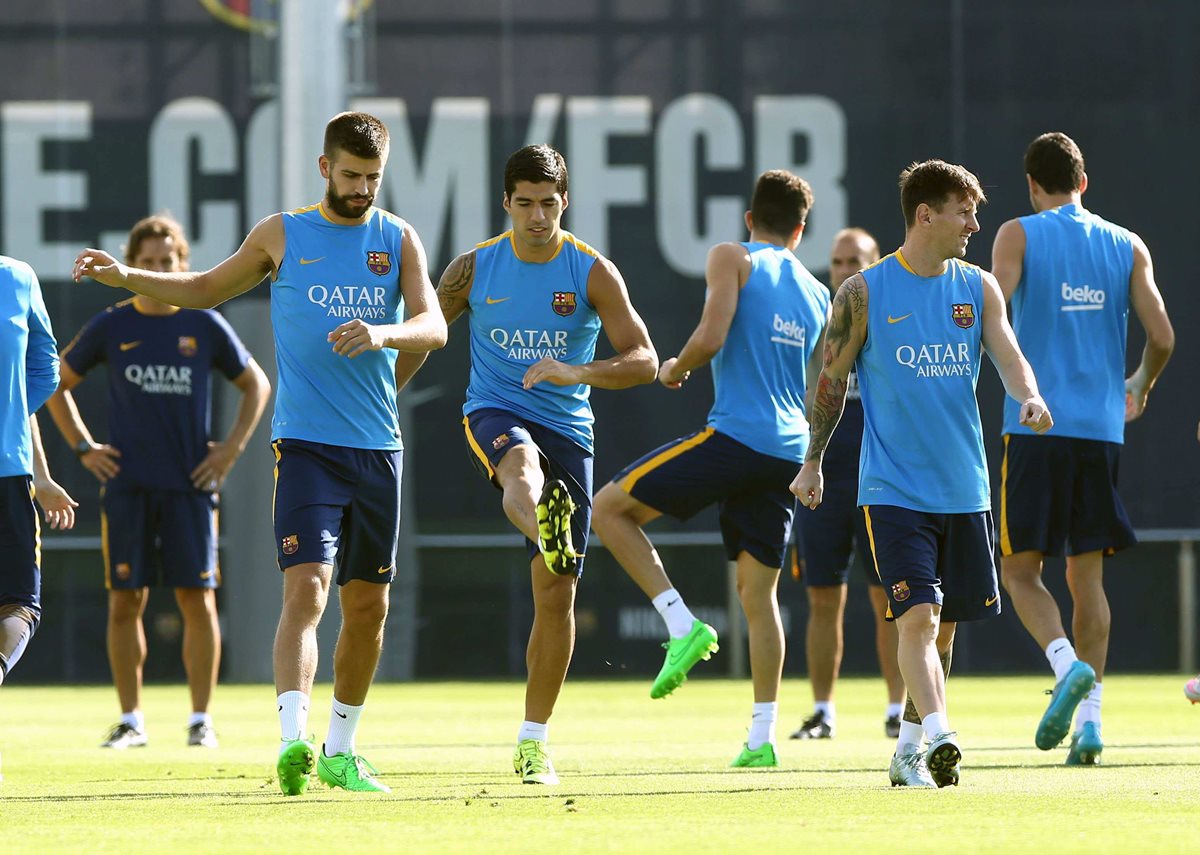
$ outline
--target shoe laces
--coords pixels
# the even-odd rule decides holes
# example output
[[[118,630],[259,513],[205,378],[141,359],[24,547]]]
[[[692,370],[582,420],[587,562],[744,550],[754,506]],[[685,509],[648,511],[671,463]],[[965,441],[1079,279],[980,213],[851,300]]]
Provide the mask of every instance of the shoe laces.
[[[808,730],[825,723],[825,714],[821,711],[816,711],[807,719],[802,722],[801,727],[802,730]]]
[[[378,776],[379,772],[364,756],[355,754],[353,758],[354,765],[360,780]]]
[[[923,752],[919,751],[915,753],[898,755],[899,764],[903,767],[913,770],[919,774],[923,772],[929,774],[926,758]]]
[[[519,750],[523,764],[530,772],[539,773],[548,771],[548,755],[537,740],[530,740],[520,745]]]

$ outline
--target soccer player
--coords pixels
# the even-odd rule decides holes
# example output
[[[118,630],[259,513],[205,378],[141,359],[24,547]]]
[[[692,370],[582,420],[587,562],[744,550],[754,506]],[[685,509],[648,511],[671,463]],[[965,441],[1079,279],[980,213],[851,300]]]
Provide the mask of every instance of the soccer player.
[[[183,309],[139,294],[92,317],[62,354],[61,386],[46,404],[63,437],[103,487],[101,499],[105,580],[108,591],[107,651],[122,714],[101,745],[114,750],[145,746],[148,740],[141,701],[142,672],[148,648],[142,621],[151,585],[171,586],[183,620],[183,658],[193,710],[187,724],[187,745],[214,748],[219,745],[208,708],[218,675],[221,649],[216,597],[219,582],[217,516],[218,491],[256,426],[270,394],[270,382],[226,321],[212,310]],[[132,267],[161,272],[189,270],[189,244],[180,224],[167,216],[155,215],[141,220],[130,229],[124,259]],[[98,444],[80,414],[71,392],[92,368],[103,363],[108,367],[108,443]],[[231,381],[242,394],[236,419],[224,441],[211,441],[210,377],[215,370]]]
[[[758,177],[745,220],[750,240],[716,244],[706,258],[706,300],[699,323],[678,355],[662,362],[657,379],[668,389],[680,389],[694,370],[712,361],[715,399],[705,428],[657,448],[622,469],[596,496],[594,526],[610,551],[662,615],[669,638],[665,661],[650,690],[651,698],[663,698],[681,685],[692,666],[718,649],[714,628],[695,618],[665,572],[662,561],[642,528],[665,513],[683,521],[717,502],[726,556],[737,565],[737,591],[747,620],[754,701],[748,737],[732,767],[777,767],[775,732],[785,643],[776,591],[796,506],[789,484],[807,448],[809,428],[805,415],[806,378],[820,371],[821,338],[829,316],[830,293],[794,256],[814,197],[807,182],[784,170],[771,170]]]
[[[848,378],[845,410],[823,456],[824,498],[819,508],[796,519],[796,570],[806,584],[809,608],[806,636],[806,658],[814,699],[813,713],[790,737],[794,739],[832,738],[836,732],[835,688],[843,653],[843,623],[851,559],[863,570],[875,620],[876,649],[888,696],[884,726],[886,736],[897,738],[905,691],[896,658],[897,630],[885,617],[887,599],[874,567],[870,565],[864,518],[857,500],[863,417],[856,373],[852,369]],[[836,235],[830,252],[829,285],[833,294],[842,282],[879,259],[879,245],[871,234],[860,228],[846,228]]]
[[[1053,424],[1032,372],[1009,327],[999,286],[992,275],[962,261],[969,239],[979,228],[975,211],[985,197],[976,176],[961,166],[930,159],[907,167],[900,176],[901,205],[906,225],[905,242],[897,251],[843,283],[835,297],[811,416],[812,438],[805,463],[791,487],[804,506],[815,509],[823,499],[822,457],[844,406],[850,369],[856,365],[865,418],[859,493],[874,561],[888,597],[888,617],[898,623],[898,662],[909,695],[888,777],[894,785],[928,787],[958,784],[961,749],[948,721],[945,689],[956,622],[990,617],[1000,612],[987,468],[975,389],[983,348],[988,351],[1010,395],[1019,401],[1019,421],[1042,433]],[[929,738],[928,750],[921,751],[922,736]]]
[[[582,569],[590,523],[593,461],[593,416],[589,400],[591,387],[618,389],[653,381],[659,363],[644,324],[632,306],[621,274],[613,263],[560,226],[568,203],[568,172],[563,156],[549,145],[531,145],[512,153],[505,166],[503,206],[513,227],[454,259],[441,278],[437,293],[448,324],[468,312],[471,364],[463,422],[472,462],[501,493],[506,518],[527,538],[535,616],[528,643],[525,718],[519,729],[513,763],[524,783],[553,785],[559,783],[547,747],[548,722],[565,679],[574,645],[574,595]],[[401,388],[421,365],[424,355],[407,355],[396,371]],[[595,345],[602,326],[617,355],[596,360]]]
[[[353,791],[389,792],[355,748],[356,729],[380,654],[399,529],[401,458],[394,369],[397,350],[424,351],[444,346],[447,330],[426,271],[424,251],[415,231],[401,219],[373,205],[388,155],[388,131],[376,117],[351,111],[331,118],[317,166],[328,185],[322,202],[261,220],[232,257],[203,273],[159,273],[133,269],[92,248],[78,255],[74,272],[175,305],[208,308],[249,290],[269,275],[279,375],[272,434],[276,465],[274,526],[279,566],[283,574],[283,604],[274,647],[274,668],[282,738],[277,764],[280,788],[288,796],[305,792],[313,766],[324,783]],[[316,629],[327,601],[336,563],[343,619],[334,660],[334,693],[328,734],[320,755],[305,736],[317,655]]]
[[[1024,167],[1034,214],[1007,221],[998,231],[993,246],[993,272],[1012,308],[1015,333],[1055,407],[1056,424],[1047,436],[1032,436],[1010,400],[1005,405],[1003,430],[1005,446],[1000,503],[1000,540],[1003,582],[1024,625],[1045,652],[1057,680],[1050,703],[1039,724],[1034,741],[1041,750],[1053,749],[1068,735],[1076,708],[1075,727],[1066,761],[1070,765],[1098,763],[1103,748],[1100,710],[1111,617],[1102,582],[1104,557],[1137,542],[1116,487],[1124,423],[1142,415],[1149,394],[1173,350],[1174,333],[1154,278],[1151,256],[1144,242],[1135,234],[1084,209],[1081,199],[1088,186],[1083,155],[1074,141],[1061,132],[1038,136],[1025,152]],[[1044,555],[1061,555],[1066,546],[1066,576],[1073,603],[1073,634],[1078,651],[1068,639],[1057,604],[1041,580]],[[1125,380],[1127,321],[1131,305],[1146,332],[1146,343],[1138,369]]]

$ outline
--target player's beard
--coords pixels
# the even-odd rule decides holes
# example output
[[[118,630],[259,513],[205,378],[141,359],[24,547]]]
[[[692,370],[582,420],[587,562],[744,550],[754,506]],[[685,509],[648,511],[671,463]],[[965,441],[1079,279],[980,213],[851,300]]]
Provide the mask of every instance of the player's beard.
[[[348,219],[354,219],[362,217],[374,202],[375,195],[361,195],[355,194],[344,196],[338,195],[331,180],[327,185],[326,203],[331,210],[339,216]],[[356,208],[349,203],[353,202],[365,200],[366,204]]]

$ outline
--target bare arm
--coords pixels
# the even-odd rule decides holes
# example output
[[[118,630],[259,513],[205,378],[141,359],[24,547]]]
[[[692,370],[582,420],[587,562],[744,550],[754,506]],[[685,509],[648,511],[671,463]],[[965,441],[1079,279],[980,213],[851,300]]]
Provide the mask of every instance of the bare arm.
[[[678,356],[665,360],[659,370],[658,379],[666,388],[679,389],[693,370],[708,363],[723,346],[737,308],[739,294],[750,269],[749,253],[740,244],[722,243],[712,248],[708,255],[705,274],[706,286],[705,303],[700,321]]]
[[[475,268],[475,251],[471,250],[456,257],[448,266],[442,275],[435,295],[446,327],[459,318],[469,307],[469,299]],[[424,363],[428,352],[411,353],[399,352],[396,364],[396,379],[397,391],[404,389]]]
[[[616,355],[610,359],[593,361],[582,365],[570,365],[547,357],[530,366],[523,377],[523,385],[527,390],[540,381],[557,385],[584,384],[600,388],[619,389],[650,382],[658,375],[658,359],[644,323],[631,304],[625,284],[616,266],[602,256],[592,266],[587,285],[588,300],[595,308]]]
[[[811,414],[813,410],[818,379],[824,363],[824,348],[831,315],[831,307],[827,307],[825,323],[811,354],[806,367],[805,414]]]
[[[254,359],[250,359],[245,369],[232,381],[242,394],[235,420],[225,440],[218,442],[209,442],[207,455],[192,471],[190,477],[193,484],[197,489],[211,491],[220,489],[233,465],[240,456],[260,419],[270,395],[271,387],[268,378]]]
[[[824,452],[843,411],[850,370],[867,337],[867,284],[861,274],[855,274],[841,285],[834,297],[829,322],[823,335],[823,365],[815,380],[815,392],[810,392],[811,403],[809,407],[810,439],[805,463],[791,485],[791,490],[806,507],[815,508],[822,502],[823,476],[821,470]]]
[[[283,255],[285,238],[281,215],[276,214],[259,221],[234,254],[208,271],[165,273],[147,271],[129,267],[101,250],[89,248],[82,251],[75,261],[72,277],[77,282],[86,276],[111,287],[122,288],[177,306],[193,308],[211,308],[254,287],[266,277],[277,272]]]
[[[1040,395],[1033,371],[1020,349],[1008,320],[1000,285],[990,273],[982,272],[983,296],[982,343],[998,372],[1009,396],[1020,403],[1019,422],[1038,433],[1045,433],[1054,424],[1051,415]]]
[[[75,519],[74,508],[79,505],[63,488],[54,481],[50,474],[41,439],[39,425],[36,415],[30,415],[33,458],[33,481],[36,499],[43,509],[46,521],[52,528],[65,530],[73,527]]]
[[[60,366],[61,382],[59,388],[46,402],[46,407],[60,433],[69,446],[77,452],[81,442],[87,441],[89,450],[79,455],[81,464],[103,484],[120,472],[118,459],[121,455],[118,449],[110,445],[96,443],[80,414],[71,392],[84,378],[76,373],[64,358]]]
[[[1026,239],[1023,227],[1019,220],[1013,219],[1003,224],[997,232],[993,245],[992,266],[992,273],[997,280],[1002,293],[1004,302],[1009,302],[1018,287],[1022,274]]]
[[[1139,236],[1133,234],[1134,265],[1130,281],[1130,302],[1146,333],[1146,342],[1139,367],[1126,381],[1126,422],[1138,418],[1144,411],[1148,396],[1170,357],[1174,347],[1175,336],[1162,297],[1155,282],[1151,257],[1148,249]]]

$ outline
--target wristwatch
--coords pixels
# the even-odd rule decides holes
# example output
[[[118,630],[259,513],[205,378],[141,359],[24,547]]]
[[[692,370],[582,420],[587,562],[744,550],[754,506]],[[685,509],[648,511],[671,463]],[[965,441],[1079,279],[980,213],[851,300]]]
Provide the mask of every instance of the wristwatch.
[[[80,457],[92,450],[92,443],[85,439],[81,439],[74,447],[75,454]]]

